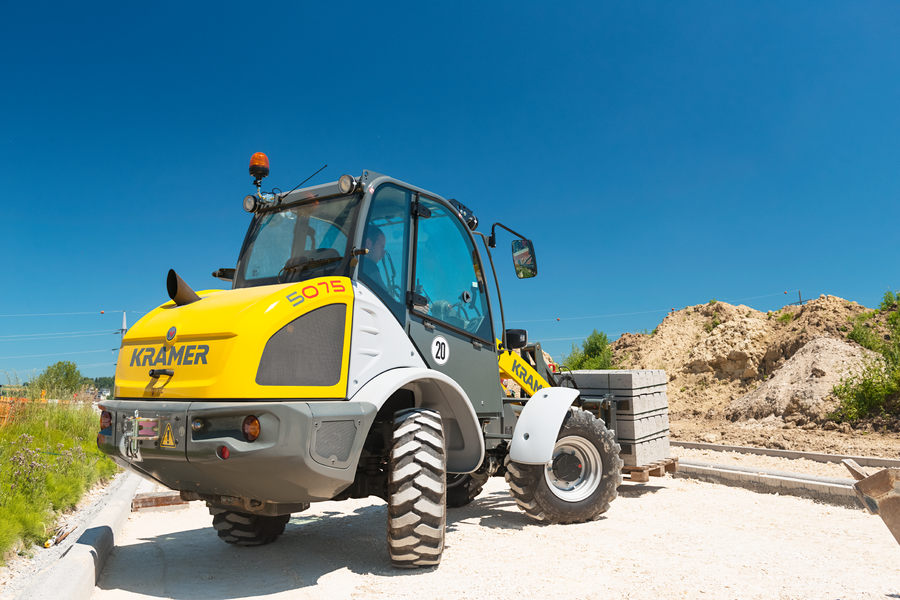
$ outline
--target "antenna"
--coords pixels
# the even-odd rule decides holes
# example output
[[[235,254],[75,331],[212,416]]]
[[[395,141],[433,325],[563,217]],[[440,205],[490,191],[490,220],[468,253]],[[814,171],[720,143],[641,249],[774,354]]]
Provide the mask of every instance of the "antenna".
[[[291,193],[297,189],[327,167],[328,165],[326,164],[314,173],[308,177],[294,188],[285,194],[282,195],[281,198],[284,198]]]

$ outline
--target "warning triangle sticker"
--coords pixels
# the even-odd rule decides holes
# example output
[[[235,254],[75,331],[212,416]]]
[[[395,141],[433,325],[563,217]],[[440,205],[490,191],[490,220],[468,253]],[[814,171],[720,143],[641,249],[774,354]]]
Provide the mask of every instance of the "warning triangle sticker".
[[[160,447],[174,448],[176,447],[176,443],[173,436],[171,424],[167,422],[166,426],[165,431],[163,438],[160,443]]]

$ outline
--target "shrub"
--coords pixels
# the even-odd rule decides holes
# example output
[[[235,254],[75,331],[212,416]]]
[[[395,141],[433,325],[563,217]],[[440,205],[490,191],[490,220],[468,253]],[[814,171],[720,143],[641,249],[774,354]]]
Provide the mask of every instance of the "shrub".
[[[891,310],[894,304],[900,302],[900,293],[896,294],[889,290],[885,292],[879,308],[882,311],[886,311]]]
[[[562,364],[572,370],[598,370],[613,369],[613,358],[609,340],[605,333],[594,330],[583,343],[580,349],[573,343],[571,354],[563,356]]]
[[[882,344],[878,337],[877,333],[871,327],[865,327],[861,321],[856,321],[850,333],[846,336],[867,349],[878,352],[882,351]]]
[[[708,302],[708,306],[712,306],[716,304],[717,302],[718,301],[714,298]]]
[[[780,323],[785,324],[791,322],[793,318],[793,313],[789,312],[785,312],[785,313],[779,316],[776,320]]]
[[[41,397],[41,390],[46,391],[46,398],[60,398],[78,392],[83,386],[83,377],[75,364],[69,361],[60,361],[47,367],[45,371],[29,382],[28,389],[29,398],[33,400]]]
[[[878,358],[866,362],[861,371],[850,375],[833,388],[833,393],[840,401],[840,408],[830,417],[836,420],[856,420],[874,414],[897,414],[900,409],[900,307],[887,315],[887,321],[890,331],[889,342],[883,342],[873,327],[865,327],[864,323],[873,313],[863,314],[853,320],[853,330],[846,336],[863,346],[880,354]],[[896,297],[889,291],[882,305],[882,311],[888,300],[893,307]]]
[[[850,375],[833,388],[833,392],[840,401],[840,406],[837,415],[843,419],[850,420],[855,420],[879,413],[895,413],[897,409],[897,395],[900,390],[900,370],[896,369],[890,370],[882,359],[876,359],[867,362],[859,373]]]

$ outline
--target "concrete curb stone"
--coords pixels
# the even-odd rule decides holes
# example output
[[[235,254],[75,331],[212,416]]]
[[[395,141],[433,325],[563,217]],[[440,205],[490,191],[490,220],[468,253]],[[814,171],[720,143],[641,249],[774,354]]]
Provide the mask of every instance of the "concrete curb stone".
[[[701,464],[688,461],[679,461],[679,471],[673,477],[697,479],[701,481],[743,488],[760,493],[778,494],[809,498],[814,500],[848,508],[864,509],[852,486],[854,480],[845,480],[787,473],[779,471],[771,471],[711,464]]]
[[[17,600],[89,600],[93,594],[97,579],[102,571],[106,560],[131,511],[131,501],[143,478],[127,471],[123,476],[125,480],[113,493],[107,504],[93,520],[90,525],[77,541],[61,559],[34,577],[34,581],[17,596]]]

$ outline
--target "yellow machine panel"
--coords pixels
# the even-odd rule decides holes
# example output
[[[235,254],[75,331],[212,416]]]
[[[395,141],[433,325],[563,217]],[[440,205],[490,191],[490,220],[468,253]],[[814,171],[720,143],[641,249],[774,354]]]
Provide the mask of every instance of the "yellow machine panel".
[[[533,396],[537,391],[550,385],[528,362],[525,358],[514,352],[508,351],[502,351],[499,356],[498,360],[498,364],[501,375],[514,380],[529,396]],[[498,347],[502,346],[501,342],[497,340]]]
[[[212,290],[198,292],[201,300],[180,306],[170,301],[147,314],[128,330],[118,356],[115,394],[117,398],[223,399],[284,398],[346,398],[352,318],[353,290],[351,279],[342,277],[324,277],[299,282],[222,291]],[[343,346],[336,349],[340,354],[339,377],[335,368],[335,383],[324,385],[278,385],[258,383],[260,362],[272,336],[292,333],[299,319],[318,309],[343,304]],[[281,356],[280,371],[290,371],[291,367]],[[273,355],[279,352],[279,347],[272,350]]]

